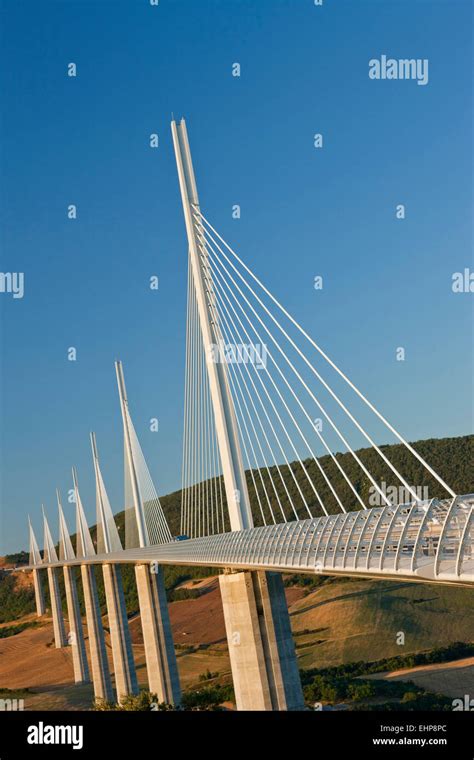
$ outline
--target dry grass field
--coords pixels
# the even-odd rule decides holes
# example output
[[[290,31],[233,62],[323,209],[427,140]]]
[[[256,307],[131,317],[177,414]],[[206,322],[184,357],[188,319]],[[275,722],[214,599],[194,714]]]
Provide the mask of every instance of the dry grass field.
[[[392,582],[332,580],[309,592],[298,586],[287,587],[287,597],[300,669],[323,667],[360,660],[371,661],[441,646],[453,641],[474,641],[473,594],[466,590]],[[68,649],[57,650],[54,646],[51,619],[46,615],[37,626],[0,640],[0,690],[26,688],[31,692],[25,696],[25,709],[64,710],[90,709],[93,698],[92,686],[74,686],[71,654]],[[202,591],[197,599],[171,602],[170,613],[182,686],[186,689],[199,683],[199,676],[209,671],[217,675],[213,682],[228,683],[231,677],[218,581],[216,577],[181,584]],[[474,694],[474,661],[466,660],[376,675],[388,679],[411,680],[427,689],[455,697],[461,693]],[[146,673],[140,620],[138,615],[129,621],[139,682],[146,686]],[[402,630],[405,634],[405,646],[396,645],[396,636]],[[111,651],[105,616],[106,642],[112,669]],[[16,622],[36,622],[36,616],[30,615]]]

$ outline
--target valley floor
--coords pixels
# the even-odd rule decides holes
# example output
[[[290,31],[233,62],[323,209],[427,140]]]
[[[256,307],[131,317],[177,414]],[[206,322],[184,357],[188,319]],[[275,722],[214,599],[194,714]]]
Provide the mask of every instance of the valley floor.
[[[442,646],[454,641],[474,642],[474,596],[470,590],[423,586],[412,584],[339,579],[327,581],[309,591],[299,585],[286,587],[287,597],[300,669],[323,668],[359,660],[372,661]],[[4,689],[29,689],[23,696],[26,710],[71,710],[90,709],[93,697],[91,685],[75,686],[72,681],[71,652],[67,649],[57,650],[54,646],[51,620],[46,615],[37,626],[0,640],[0,698]],[[181,681],[183,689],[230,683],[231,677],[222,610],[217,577],[181,584],[201,592],[199,598],[170,603],[170,613]],[[410,681],[429,691],[437,692],[453,698],[474,695],[474,658],[378,674],[367,678]],[[146,673],[139,615],[130,621],[138,679],[146,687]],[[110,641],[107,631],[105,639],[112,669]],[[18,622],[36,622],[36,617],[29,615]],[[400,631],[405,635],[405,646],[398,645]]]

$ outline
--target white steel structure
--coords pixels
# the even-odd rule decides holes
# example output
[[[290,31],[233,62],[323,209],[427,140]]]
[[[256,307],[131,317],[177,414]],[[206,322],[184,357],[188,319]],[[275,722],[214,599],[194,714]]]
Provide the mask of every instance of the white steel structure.
[[[206,248],[200,245],[194,217],[195,212],[199,212],[199,202],[185,122],[183,120],[178,124],[173,121],[171,125],[188,240],[192,287],[195,294],[206,361],[212,402],[230,522],[232,530],[240,530],[253,527],[253,522],[234,409],[225,364],[212,361],[212,351],[221,339],[219,324],[213,311],[213,291],[212,280],[209,275],[209,264]]]
[[[124,431],[125,481],[126,519],[126,546],[138,545],[142,547],[155,543],[165,543],[171,539],[171,534],[146,462],[130,415],[122,363],[118,360],[115,364]],[[127,538],[127,532],[131,533],[131,538]],[[135,532],[139,532],[135,541]]]
[[[402,578],[407,581],[474,586],[474,493],[448,500],[438,500],[372,509],[291,522],[177,542],[164,545],[94,556],[81,561],[102,563],[106,561],[121,563],[157,561],[161,564],[203,565],[225,568],[277,571],[387,579]],[[53,567],[64,563],[52,562]]]

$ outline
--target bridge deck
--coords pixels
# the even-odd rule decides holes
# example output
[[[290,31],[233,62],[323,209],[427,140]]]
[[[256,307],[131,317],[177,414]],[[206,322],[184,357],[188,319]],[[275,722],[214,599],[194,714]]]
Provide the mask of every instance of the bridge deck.
[[[448,500],[437,500],[364,510],[203,537],[143,548],[135,548],[107,554],[98,554],[57,563],[42,563],[39,567],[87,564],[156,562],[162,564],[198,565],[220,568],[276,570],[286,572],[404,579],[412,581],[474,585],[474,494]]]

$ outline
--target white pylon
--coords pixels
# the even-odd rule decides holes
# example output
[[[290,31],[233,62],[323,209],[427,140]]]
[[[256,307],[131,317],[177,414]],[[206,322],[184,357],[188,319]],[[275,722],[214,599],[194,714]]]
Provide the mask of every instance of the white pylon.
[[[122,546],[105,487],[100,467],[95,433],[91,431],[90,435],[93,458],[96,486],[97,527],[98,529],[97,550],[100,554],[99,544],[100,540],[99,529],[100,528],[104,552],[108,553],[122,550]]]
[[[38,545],[32,526],[30,517],[28,514],[29,532],[29,565],[41,565],[42,561],[41,555],[39,550]]]
[[[129,423],[128,402],[122,364],[119,360],[115,363],[124,431],[124,437],[125,449],[131,484],[140,547],[142,548],[149,545],[149,539],[147,527],[145,519],[144,507],[141,495],[135,463],[132,450],[130,425]]]
[[[83,507],[79,492],[78,485],[77,472],[75,466],[72,469],[73,482],[76,506],[76,553],[78,557],[87,557],[95,554],[95,550],[93,545]]]
[[[59,556],[60,560],[68,561],[74,559],[75,555],[62,508],[61,498],[59,490],[57,488],[57,499],[59,515],[59,529],[60,533],[59,544]]]
[[[198,244],[196,226],[193,220],[193,214],[199,210],[199,202],[185,122],[183,118],[178,125],[173,119],[171,126],[189,247],[190,260],[205,354],[218,443],[230,520],[232,530],[240,530],[254,527],[242,457],[233,401],[228,380],[226,363],[213,360],[213,347],[220,337],[213,330],[213,323],[216,317],[213,311],[211,315],[209,272],[207,267],[205,281],[201,256],[206,255],[206,251],[202,244]]]
[[[58,563],[58,558],[52,537],[47,519],[45,514],[44,505],[42,505],[42,510],[44,526],[44,561],[48,563]]]

